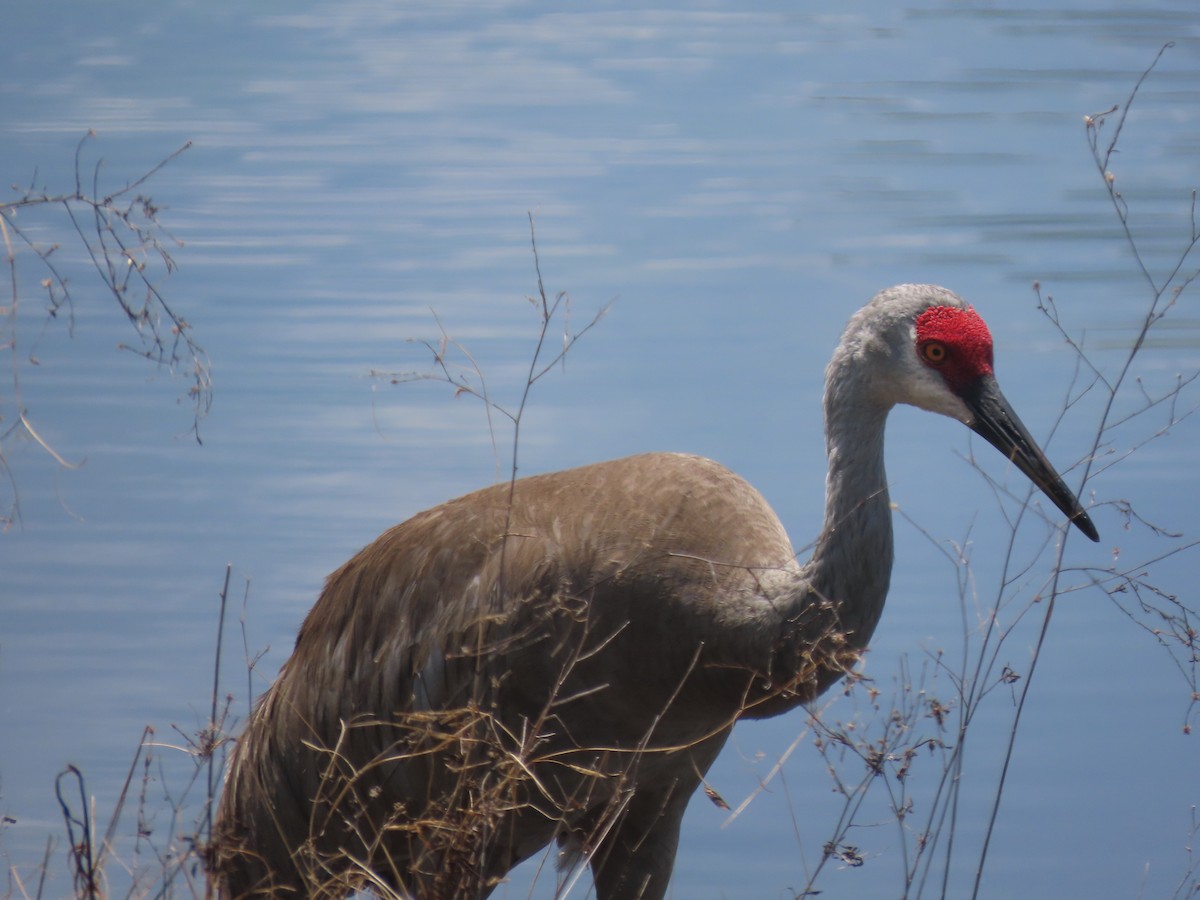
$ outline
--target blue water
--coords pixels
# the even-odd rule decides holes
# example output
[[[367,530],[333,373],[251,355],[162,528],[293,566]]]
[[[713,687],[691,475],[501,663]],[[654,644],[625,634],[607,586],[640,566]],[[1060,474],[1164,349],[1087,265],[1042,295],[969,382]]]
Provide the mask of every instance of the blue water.
[[[801,548],[819,527],[824,460],[818,418],[821,371],[848,315],[883,285],[938,281],[971,298],[994,330],[1000,381],[1035,436],[1051,434],[1076,361],[1036,306],[1035,279],[1109,375],[1122,360],[1148,297],[1088,153],[1082,117],[1122,102],[1165,41],[1176,42],[1143,88],[1112,166],[1149,266],[1161,274],[1188,241],[1190,191],[1200,185],[1200,16],[1189,2],[1108,5],[832,4],[817,12],[716,2],[691,12],[604,3],[581,13],[543,4],[256,4],[171,3],[16,3],[0,28],[0,173],[9,182],[70,191],[75,143],[92,128],[81,158],[111,192],[189,140],[194,145],[146,185],[178,245],[162,288],[212,360],[213,406],[194,441],[186,382],[114,347],[137,337],[99,286],[61,212],[23,210],[18,221],[39,241],[55,242],[75,295],[73,333],[45,317],[36,261],[20,256],[19,399],[68,471],[26,438],[0,443],[19,496],[20,521],[0,537],[0,807],[0,851],[28,885],[49,835],[58,836],[47,897],[69,892],[53,778],[68,762],[81,766],[105,824],[144,725],[177,746],[207,718],[217,603],[226,563],[234,565],[234,620],[247,594],[246,647],[268,649],[252,676],[258,693],[280,664],[325,575],[391,523],[507,473],[510,433],[498,424],[496,454],[480,406],[433,383],[392,386],[368,373],[428,368],[417,338],[439,338],[431,308],[487,374],[492,395],[515,404],[536,329],[530,212],[548,292],[569,291],[575,329],[612,301],[611,312],[535,390],[522,430],[520,469],[527,474],[650,449],[684,449],[718,458],[762,489]],[[1058,605],[1019,735],[982,896],[1169,896],[1188,871],[1189,810],[1200,800],[1196,713],[1172,658],[1097,589],[1067,594]],[[992,490],[962,457],[973,450],[986,473],[1024,491],[993,452],[954,423],[898,409],[888,436],[893,501],[916,525],[897,520],[897,571],[866,671],[889,697],[904,655],[915,672],[940,648],[952,657],[994,598],[1006,529]],[[700,796],[688,815],[674,886],[674,897],[788,897],[804,885],[841,808],[820,755],[806,737],[763,793],[734,822]],[[1088,484],[1100,503],[1124,497],[1154,523],[1194,536],[1196,423],[1189,418]],[[968,890],[1011,716],[1011,698],[998,692],[971,730],[949,897]],[[829,866],[816,886],[828,896],[901,896],[902,849],[885,807],[875,805],[849,839],[866,857],[862,867]],[[739,728],[708,782],[736,807],[805,727],[801,714]],[[1136,368],[1153,394],[1200,361],[1194,296],[1185,294]],[[1095,514],[1102,544],[1070,540],[1068,564],[1099,567],[1149,560],[1182,542],[1153,538],[1105,506]],[[1101,403],[1094,392],[1070,408],[1047,450],[1063,470],[1088,451]],[[1152,566],[1154,581],[1189,604],[1197,558],[1189,552]],[[248,700],[240,626],[231,622],[223,682],[241,716]],[[965,614],[941,547],[970,535],[973,573]],[[1025,674],[1041,608],[1036,606],[1000,660]],[[187,759],[166,747],[151,792],[181,790]],[[1167,422],[1158,411],[1110,436],[1120,454]],[[524,870],[503,895],[550,897],[554,879]],[[1045,565],[1028,573],[1000,618],[1014,619],[1045,578]],[[914,766],[915,812],[925,816],[938,762]],[[132,858],[133,813],[126,810],[115,855]],[[830,722],[853,715],[853,701],[826,710]],[[159,801],[155,837],[173,829]],[[5,379],[2,426],[16,411]]]

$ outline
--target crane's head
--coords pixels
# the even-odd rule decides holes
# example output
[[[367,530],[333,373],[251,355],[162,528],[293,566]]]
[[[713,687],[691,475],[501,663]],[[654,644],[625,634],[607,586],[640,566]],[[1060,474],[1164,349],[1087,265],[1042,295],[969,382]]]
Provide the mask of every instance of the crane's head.
[[[868,394],[885,408],[903,402],[960,420],[1005,455],[1092,541],[1100,540],[1092,521],[1045,456],[1001,392],[994,375],[992,338],[984,321],[964,300],[946,289],[935,285],[900,285],[882,291],[852,318],[831,368],[848,361],[862,374]]]

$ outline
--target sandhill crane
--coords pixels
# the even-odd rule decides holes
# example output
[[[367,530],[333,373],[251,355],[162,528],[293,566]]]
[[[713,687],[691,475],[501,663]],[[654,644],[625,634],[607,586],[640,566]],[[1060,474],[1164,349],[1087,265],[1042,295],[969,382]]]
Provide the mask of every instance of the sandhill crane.
[[[993,375],[991,334],[978,314],[953,292],[932,285],[902,285],[882,291],[851,319],[827,369],[824,405],[828,463],[824,523],[809,562],[800,564],[779,519],[751,485],[713,461],[685,454],[651,453],[495,485],[428,510],[389,530],[331,575],[276,682],[259,703],[234,751],[219,813],[213,864],[225,896],[343,895],[357,888],[422,898],[483,897],[513,866],[555,841],[582,853],[592,868],[598,899],[662,898],[670,878],[684,809],[738,719],[774,716],[818,696],[852,667],[880,618],[892,565],[892,526],[883,454],[884,424],[891,406],[905,402],[961,421],[999,449],[1090,539],[1099,540],[1092,522],[1002,396]]]

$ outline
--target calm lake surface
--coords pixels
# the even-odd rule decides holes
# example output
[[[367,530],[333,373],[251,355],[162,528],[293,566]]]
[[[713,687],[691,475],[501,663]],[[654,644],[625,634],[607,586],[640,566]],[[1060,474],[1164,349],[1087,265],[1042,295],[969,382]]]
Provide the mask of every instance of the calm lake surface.
[[[1108,378],[1122,365],[1151,299],[1087,149],[1083,118],[1123,102],[1164,43],[1175,42],[1144,85],[1111,164],[1149,271],[1161,281],[1189,242],[1191,191],[1200,186],[1200,12],[1194,3],[972,3],[704,4],[690,11],[605,3],[578,12],[536,2],[199,4],[173,0],[156,4],[12,3],[0,33],[0,169],[5,183],[70,193],[75,149],[108,194],[190,140],[194,145],[141,188],[161,207],[178,270],[158,283],[212,361],[213,404],[194,441],[187,383],[116,347],[138,338],[94,275],[62,210],[23,210],[16,221],[57,258],[74,291],[73,315],[48,322],[36,258],[17,257],[21,308],[12,316],[21,407],[71,471],[15,433],[0,443],[21,516],[0,538],[0,815],[0,855],[31,886],[50,835],[55,839],[46,897],[71,892],[54,778],[68,763],[80,767],[105,828],[144,727],[178,747],[208,719],[218,595],[228,562],[235,575],[222,684],[238,717],[273,678],[325,576],[391,523],[508,474],[512,436],[498,420],[494,450],[482,406],[434,382],[393,386],[370,371],[428,371],[428,354],[407,338],[439,339],[438,322],[470,351],[499,402],[516,407],[537,332],[531,214],[547,292],[568,291],[573,331],[611,302],[611,311],[534,390],[522,427],[519,464],[523,475],[646,450],[687,450],[720,459],[769,497],[800,550],[818,531],[822,499],[821,372],[848,316],[881,287],[906,281],[943,283],[973,301],[994,330],[999,381],[1033,433],[1076,487],[1104,405],[1098,390],[1080,396],[1076,355],[1038,308],[1035,280]],[[1198,878],[1186,851],[1200,793],[1200,726],[1185,668],[1116,603],[1094,587],[1060,597],[1022,720],[981,892],[982,897],[1169,897]],[[1011,517],[1026,491],[994,452],[952,422],[901,408],[889,424],[889,475],[898,512],[894,585],[865,670],[885,696],[942,650],[954,657],[995,601]],[[1105,436],[1106,460],[1085,491],[1103,542],[1068,540],[1066,586],[1087,584],[1090,571],[1142,566],[1158,588],[1196,610],[1194,550],[1151,562],[1197,536],[1197,418],[1170,423],[1165,404]],[[675,898],[793,897],[817,863],[843,806],[809,734],[738,818],[698,796],[689,811],[672,889]],[[1000,686],[973,722],[945,896],[968,895],[1011,723],[1016,688]],[[815,886],[827,897],[900,897],[916,824],[903,841],[880,789],[848,837],[864,864],[830,863]],[[800,713],[739,728],[707,781],[737,808],[806,729]],[[1200,310],[1186,292],[1138,357],[1132,373],[1154,397],[1200,368]],[[161,793],[182,794],[191,765],[182,751],[160,748],[150,790],[155,836],[189,827],[198,792],[175,825]],[[1043,608],[1037,604],[999,654],[997,664],[1026,675]],[[1004,589],[1006,625],[1045,587],[1045,558]],[[940,761],[913,762],[913,817],[928,816]],[[554,876],[527,865],[498,895],[552,897]],[[965,605],[948,552],[967,541],[972,562]],[[134,864],[135,812],[125,809],[114,855]],[[848,720],[867,705],[861,692],[824,710],[828,722]],[[1159,537],[1118,513],[1116,500],[1182,539]],[[18,409],[8,374],[0,380],[5,430]],[[1046,533],[1027,516],[1016,557]],[[976,452],[983,472],[1015,492],[1001,497],[965,458]],[[1173,409],[1181,417],[1200,401],[1189,386]],[[247,685],[243,652],[266,650]],[[1117,412],[1144,405],[1132,381]],[[922,895],[943,895],[937,865]]]

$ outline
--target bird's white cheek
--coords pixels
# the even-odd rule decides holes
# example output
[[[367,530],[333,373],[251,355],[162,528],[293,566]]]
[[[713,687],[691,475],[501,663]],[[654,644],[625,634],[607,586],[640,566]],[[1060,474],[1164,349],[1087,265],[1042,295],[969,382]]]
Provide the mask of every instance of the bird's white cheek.
[[[909,396],[905,398],[905,402],[931,412],[942,414],[969,426],[974,419],[974,415],[962,400],[948,389],[941,377],[932,372],[928,372],[912,381]]]

